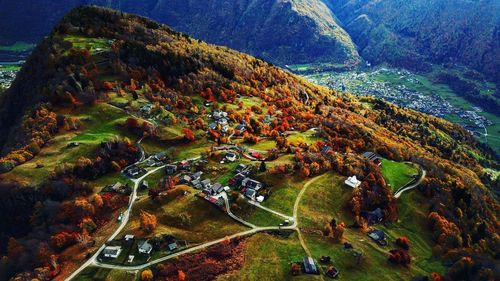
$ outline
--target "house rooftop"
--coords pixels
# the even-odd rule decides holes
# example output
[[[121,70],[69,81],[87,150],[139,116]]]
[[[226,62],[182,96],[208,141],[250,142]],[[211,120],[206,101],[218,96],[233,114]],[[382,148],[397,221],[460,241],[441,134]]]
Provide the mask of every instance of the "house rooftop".
[[[153,246],[146,240],[140,240],[138,244],[138,249],[140,253],[144,253],[149,254],[152,250]]]
[[[304,257],[303,261],[304,271],[307,274],[318,274],[319,272],[314,261],[312,257]]]
[[[381,241],[385,239],[385,233],[383,231],[376,229],[374,229],[367,235],[375,241]]]
[[[350,177],[349,177],[345,180],[345,184],[351,187],[356,188],[360,186],[361,185],[361,181],[358,180],[355,175]]]

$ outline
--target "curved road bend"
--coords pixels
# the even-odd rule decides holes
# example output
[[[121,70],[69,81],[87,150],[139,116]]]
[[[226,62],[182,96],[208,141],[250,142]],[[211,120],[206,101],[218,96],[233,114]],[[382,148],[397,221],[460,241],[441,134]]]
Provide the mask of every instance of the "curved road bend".
[[[426,170],[423,170],[422,168],[422,173],[420,178],[416,183],[398,190],[396,192],[394,195],[394,198],[399,198],[403,192],[413,189],[422,183],[422,182],[426,176]]]
[[[124,216],[119,226],[111,236],[107,240],[108,242],[115,239],[117,235],[121,232],[128,222],[129,221],[133,206],[137,198],[137,189],[140,184],[144,178],[157,171],[165,167],[165,164],[152,170],[148,172],[140,178],[131,180],[134,184],[133,190],[131,195],[129,199],[128,209],[124,212]],[[91,258],[90,258],[75,271],[68,277],[64,280],[70,280],[76,276],[85,269],[85,268],[94,263],[101,251],[106,247],[104,243],[94,254]]]

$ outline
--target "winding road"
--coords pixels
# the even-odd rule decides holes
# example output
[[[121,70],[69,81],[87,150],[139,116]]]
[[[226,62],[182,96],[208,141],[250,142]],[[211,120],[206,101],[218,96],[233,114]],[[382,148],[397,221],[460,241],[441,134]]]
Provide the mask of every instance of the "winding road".
[[[422,169],[422,172],[420,177],[418,181],[415,183],[411,185],[398,189],[394,195],[394,198],[399,198],[403,192],[413,189],[422,183],[422,182],[426,176],[426,171]]]
[[[137,190],[142,180],[151,174],[165,167],[165,164],[152,170],[148,172],[141,177],[137,179],[130,179],[134,184],[133,190],[131,195],[129,199],[128,209],[123,213],[124,215],[119,226],[115,231],[107,240],[109,242],[115,239],[118,235],[123,229],[129,221],[133,206],[137,198]],[[71,280],[80,273],[87,267],[93,264],[97,264],[96,260],[102,250],[105,248],[106,244],[103,244],[94,254],[91,258],[90,258],[76,270],[67,278],[64,280]],[[142,162],[140,161],[135,164]]]

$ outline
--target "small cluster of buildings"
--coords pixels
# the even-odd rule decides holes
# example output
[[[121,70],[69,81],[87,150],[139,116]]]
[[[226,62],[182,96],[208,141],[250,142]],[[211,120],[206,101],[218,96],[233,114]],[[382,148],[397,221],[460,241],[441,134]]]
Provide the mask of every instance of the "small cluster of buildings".
[[[109,185],[105,186],[102,191],[105,192],[113,192],[126,195],[130,195],[132,191],[132,189],[127,185],[125,185],[120,182],[116,182],[116,183]]]
[[[211,130],[216,130],[220,127],[220,132],[224,134],[228,132],[230,127],[229,124],[230,120],[228,116],[228,113],[219,109],[215,109],[207,116],[213,120],[210,124],[209,122],[208,128]],[[234,129],[240,133],[242,133],[246,131],[247,122],[243,121],[242,122],[236,125]]]
[[[178,243],[171,235],[166,238],[156,238],[152,240],[145,239],[141,239],[137,241],[137,254],[148,258],[149,259],[154,249],[165,247],[169,252],[173,252],[178,250]],[[128,234],[124,236],[124,237],[121,245],[106,246],[103,250],[101,254],[104,257],[110,259],[117,259],[124,250],[124,246],[131,253],[127,258],[127,263],[131,263],[134,261],[135,257],[133,249],[134,243],[136,240],[134,235]]]
[[[212,121],[207,127],[211,130],[216,130],[220,125],[220,129],[221,133],[227,133],[229,129],[229,122],[228,113],[219,109],[214,109],[208,116],[212,119],[213,123]]]
[[[250,177],[249,178],[250,168],[243,164],[239,164],[235,169],[236,175],[228,182],[232,185],[240,189],[244,195],[246,197],[251,200],[259,202],[259,203],[264,201],[264,196],[258,195],[259,190],[261,190],[264,186],[262,183]]]
[[[124,170],[123,173],[130,178],[138,178],[142,175],[144,175],[147,171],[143,168],[139,167],[136,165],[131,165]]]

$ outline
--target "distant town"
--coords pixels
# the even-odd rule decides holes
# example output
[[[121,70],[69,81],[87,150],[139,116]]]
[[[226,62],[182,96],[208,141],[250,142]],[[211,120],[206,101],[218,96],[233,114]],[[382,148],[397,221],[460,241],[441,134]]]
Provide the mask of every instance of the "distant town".
[[[359,72],[355,71],[345,72],[320,72],[304,76],[310,81],[340,91],[350,92],[357,95],[364,96],[373,96],[397,104],[397,105],[450,120],[463,126],[477,137],[482,137],[486,133],[486,127],[493,125],[492,121],[481,115],[483,111],[480,107],[472,106],[468,108],[455,106],[438,94],[431,92],[431,88],[424,86],[418,75],[406,70],[398,69],[379,68],[370,72]],[[429,90],[429,92],[420,92],[415,88],[423,88]]]
[[[16,63],[4,63],[0,62],[0,89],[6,89],[10,87],[12,82],[15,78],[20,66],[22,62]]]

